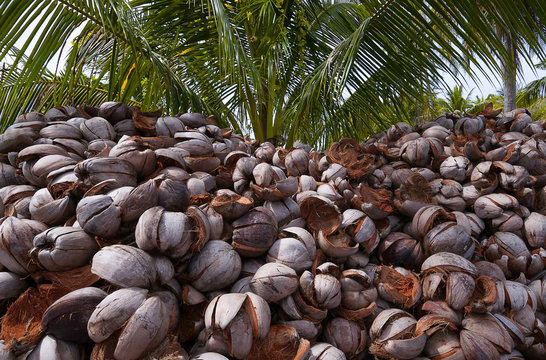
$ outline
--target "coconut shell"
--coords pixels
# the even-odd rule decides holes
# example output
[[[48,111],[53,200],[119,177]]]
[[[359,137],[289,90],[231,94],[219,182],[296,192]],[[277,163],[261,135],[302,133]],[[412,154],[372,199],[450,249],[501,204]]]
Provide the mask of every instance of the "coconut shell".
[[[47,308],[42,317],[42,327],[48,334],[52,334],[57,338],[62,340],[76,342],[89,342],[90,340],[87,330],[87,323],[94,309],[107,294],[99,288],[91,287],[86,287],[71,292],[57,300]]]
[[[252,257],[264,254],[274,242],[277,236],[277,222],[272,211],[264,207],[255,207],[242,217],[236,220],[232,223],[233,229],[233,247],[242,255]]]

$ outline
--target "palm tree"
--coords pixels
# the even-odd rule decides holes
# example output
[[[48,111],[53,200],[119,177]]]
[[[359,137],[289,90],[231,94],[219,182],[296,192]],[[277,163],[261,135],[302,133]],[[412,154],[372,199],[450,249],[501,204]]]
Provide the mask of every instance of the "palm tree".
[[[63,103],[78,104],[88,103],[94,105],[98,105],[108,100],[109,91],[108,86],[81,73],[70,76],[62,70],[57,76],[46,68],[39,73],[39,77],[29,85],[23,84],[19,81],[21,74],[21,69],[16,67],[13,71],[4,64],[0,70],[0,81],[3,85],[0,89],[0,103],[16,105],[20,108],[37,109],[49,109]],[[4,116],[4,112],[10,111],[9,106],[0,108],[0,117],[2,121],[0,128],[5,129],[9,124],[9,115]],[[140,102],[131,99],[127,101],[130,105],[137,106],[141,106]],[[25,97],[20,96],[22,91],[28,92],[29,95]],[[16,49],[14,49],[12,56],[16,56],[20,52]],[[22,58],[23,64],[28,60],[23,54]],[[68,91],[64,92],[65,86],[68,86]],[[13,110],[17,111],[17,107]]]
[[[486,97],[482,97],[476,96],[475,100],[471,102],[471,107],[465,110],[468,113],[475,114],[480,112],[484,110],[485,108],[489,106],[493,109],[502,109],[504,102],[504,97],[502,91],[499,91],[495,94],[490,94]]]
[[[509,57],[504,59],[500,59],[503,71],[503,81],[504,111],[506,112],[515,109],[517,104],[517,84],[516,80],[518,67],[520,67],[521,57],[529,56],[530,52],[525,49],[527,46],[525,38],[521,33],[514,31],[505,31],[500,25],[497,30],[503,41],[504,45]],[[526,20],[519,21],[532,21],[534,26],[528,28],[529,35],[533,33],[539,38],[546,30],[546,18],[537,15],[525,0],[522,3],[522,8],[530,17]]]
[[[546,120],[546,76],[530,82],[520,89],[517,94],[517,105],[520,107],[526,107],[530,109],[534,120]],[[541,69],[546,70],[546,60],[543,60],[542,62],[536,65],[536,67]]]
[[[518,33],[536,53],[543,54],[540,43],[546,35],[535,36],[532,19],[520,1],[489,0],[479,9],[472,0],[335,1],[331,0],[74,0],[4,0],[0,8],[0,62],[5,59],[26,30],[32,34],[18,52],[0,87],[17,87],[18,97],[2,98],[2,118],[11,121],[20,112],[36,107],[35,82],[40,81],[45,68],[74,32],[79,32],[70,49],[65,68],[53,77],[60,77],[56,91],[58,101],[73,102],[74,85],[83,79],[96,89],[106,91],[108,100],[134,101],[147,109],[160,106],[165,112],[202,111],[215,114],[222,122],[242,131],[249,129],[259,140],[283,136],[290,143],[297,139],[322,146],[342,136],[362,138],[398,120],[387,111],[392,105],[400,108],[402,99],[416,99],[442,84],[444,73],[454,74],[456,66],[473,75],[470,64],[500,75],[501,69],[495,59],[511,57],[494,27],[489,22],[492,17],[504,32]],[[546,10],[540,0],[530,0],[525,2],[540,19],[546,18]],[[23,54],[29,49],[36,39],[27,61],[22,61]],[[471,51],[464,44],[479,44]]]
[[[446,99],[439,99],[439,104],[441,108],[442,112],[457,112],[461,113],[468,109],[472,104],[471,98],[473,90],[472,90],[464,97],[462,91],[462,86],[456,86],[452,89],[448,89],[446,95]]]
[[[546,97],[546,76],[530,82],[520,89],[518,93],[517,99],[518,103],[522,106],[529,106],[538,100],[540,100]],[[536,65],[536,68],[546,70],[546,59],[540,63]]]

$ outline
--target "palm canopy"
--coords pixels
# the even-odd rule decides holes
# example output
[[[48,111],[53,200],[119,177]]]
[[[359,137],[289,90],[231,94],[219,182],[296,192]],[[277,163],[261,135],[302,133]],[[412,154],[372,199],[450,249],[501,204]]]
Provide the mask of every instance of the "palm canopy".
[[[534,80],[525,85],[518,93],[518,102],[525,106],[530,106],[538,101],[540,101],[546,98],[546,76],[541,78]],[[537,68],[544,70],[546,70],[546,58],[543,61],[536,65]]]
[[[439,99],[439,104],[443,112],[457,112],[461,113],[466,110],[472,106],[472,102],[471,98],[473,90],[471,90],[465,97],[463,94],[463,90],[462,86],[456,86],[452,89],[448,89],[446,95],[446,99]]]
[[[101,0],[4,0],[0,8],[0,61],[14,51],[13,46],[30,28],[31,34],[14,59],[15,64],[1,78],[2,121],[12,121],[18,113],[44,103],[35,83],[43,79],[46,66],[63,46],[71,46],[65,69],[52,77],[56,85],[49,89],[54,99],[67,103],[84,100],[92,104],[98,97],[73,96],[80,83],[102,91],[109,100],[133,101],[145,108],[160,107],[167,112],[202,111],[214,114],[223,122],[243,131],[248,130],[261,140],[282,136],[290,143],[297,139],[324,147],[328,142],[343,136],[362,138],[397,120],[392,110],[400,106],[400,99],[419,98],[425,92],[442,85],[445,74],[455,74],[455,69],[462,69],[474,76],[471,64],[480,71],[501,74],[497,59],[511,56],[505,50],[497,28],[518,33],[532,51],[544,57],[544,33],[537,37],[536,18],[546,19],[546,5],[540,0],[489,0],[477,7],[474,0],[327,1],[323,0]],[[65,44],[73,32],[80,32],[72,44]],[[27,60],[22,56],[35,40]]]

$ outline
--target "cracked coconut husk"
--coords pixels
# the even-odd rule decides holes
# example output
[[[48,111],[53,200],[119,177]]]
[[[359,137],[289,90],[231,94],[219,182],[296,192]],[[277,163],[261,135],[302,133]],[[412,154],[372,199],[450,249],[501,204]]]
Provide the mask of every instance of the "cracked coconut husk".
[[[334,206],[319,198],[315,197],[307,197],[299,204],[302,216],[305,218],[310,229],[317,235],[320,230],[325,235],[329,235],[335,232],[341,224],[341,216]]]
[[[91,273],[91,265],[87,265],[82,267],[62,272],[42,272],[34,274],[33,277],[46,279],[56,286],[70,292],[81,288],[88,287],[101,280],[99,276]]]
[[[376,285],[382,284],[383,289],[391,298],[393,302],[401,305],[404,307],[408,308],[414,305],[421,295],[419,279],[412,273],[405,275],[388,266],[380,265],[376,271],[377,273],[375,281]]]
[[[472,312],[477,313],[484,313],[490,310],[490,309],[495,303],[497,296],[497,288],[495,282],[490,276],[481,275],[475,279],[475,287],[469,303],[464,308],[466,315]]]
[[[375,158],[373,155],[363,152],[358,142],[353,139],[345,138],[332,144],[329,148],[327,158],[330,163],[338,163],[346,168],[348,177],[353,181],[359,181],[365,178],[373,171],[374,167]]]
[[[293,327],[282,325],[275,325],[270,327],[270,330],[268,334],[265,338],[253,343],[252,349],[247,359],[250,360],[268,359],[273,360],[300,360],[305,359],[310,347],[310,343],[307,339],[301,338]]]
[[[494,118],[502,112],[502,109],[493,110],[493,103],[491,103],[491,102],[486,105],[484,109],[474,114],[469,112],[465,112],[465,116],[475,118],[480,115],[482,115],[488,118]]]
[[[41,325],[42,317],[48,307],[61,297],[71,291],[49,283],[44,285],[39,285],[38,288],[29,288],[10,306],[2,320],[2,324],[0,334],[0,339],[4,340],[8,349],[18,355],[23,353],[29,350],[38,344],[43,334]]]
[[[394,212],[394,206],[392,200],[392,192],[388,190],[384,189],[375,189],[371,187],[367,186],[362,183],[359,188],[360,196],[356,196],[351,199],[351,203],[356,209],[361,209],[363,204],[371,204],[375,208],[379,210],[388,214]]]
[[[147,134],[154,135],[156,134],[155,124],[162,111],[161,109],[151,112],[142,112],[138,106],[134,106],[130,108],[133,113],[132,117],[133,123],[136,129],[140,130]]]
[[[418,201],[422,203],[431,204],[437,204],[432,195],[432,189],[430,184],[428,180],[423,176],[419,174],[413,174],[395,191],[395,195],[402,200],[411,200]]]

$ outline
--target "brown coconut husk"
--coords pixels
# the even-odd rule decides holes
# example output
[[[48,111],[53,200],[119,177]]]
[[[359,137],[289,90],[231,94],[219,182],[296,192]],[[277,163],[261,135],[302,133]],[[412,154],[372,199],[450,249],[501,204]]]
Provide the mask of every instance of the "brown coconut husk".
[[[229,138],[233,132],[233,129],[227,128],[223,128],[221,129],[222,133],[222,136],[225,138]],[[213,125],[217,125],[215,124],[210,124]],[[207,118],[208,120],[208,117]]]
[[[122,330],[118,330],[109,337],[109,338],[102,342],[97,344],[94,346],[90,356],[90,360],[97,360],[114,359],[114,355],[115,349],[117,345],[117,341]]]
[[[182,358],[187,358],[187,354],[174,335],[168,335],[161,343],[161,344],[152,350],[142,355],[139,359],[142,360],[155,360],[159,359],[164,360],[176,360]],[[95,344],[90,356],[90,360],[114,360],[114,354],[118,340],[122,332],[122,328],[114,333],[107,339],[101,343]]]
[[[206,219],[203,219],[207,216],[203,213],[198,212],[200,209],[195,209],[190,207],[187,211],[187,215],[191,220],[193,225],[192,232],[194,232],[194,240],[190,248],[190,252],[194,253],[200,251],[204,246],[209,239],[209,226],[205,222]],[[210,195],[209,193],[204,195]]]
[[[385,292],[387,292],[392,299],[394,303],[401,305],[404,307],[408,308],[414,305],[420,295],[420,288],[419,279],[414,274],[405,275],[388,266],[381,265],[377,267],[377,273],[375,283],[377,284],[381,283]]]
[[[465,112],[465,116],[471,117],[474,118],[478,116],[478,115],[482,115],[486,117],[487,118],[494,118],[502,112],[502,109],[493,110],[493,103],[491,102],[486,105],[484,109],[474,114],[473,113]]]
[[[162,110],[161,109],[151,112],[141,112],[140,108],[136,106],[129,107],[133,113],[132,118],[135,128],[139,130],[144,132],[145,134],[154,136],[156,134],[155,125],[158,119],[161,115]]]
[[[461,325],[462,319],[462,314],[459,312],[454,310],[444,301],[430,301],[430,300],[423,303],[420,309],[424,312],[444,318],[448,319],[451,322],[458,326]]]
[[[330,205],[322,199],[315,197],[307,197],[299,203],[302,216],[306,221],[309,228],[316,234],[320,231],[325,235],[329,235],[335,232],[341,224],[341,216],[334,206]]]
[[[375,157],[371,154],[363,152],[358,142],[353,139],[345,138],[332,144],[329,148],[327,158],[330,163],[338,163],[346,168],[349,179],[353,181],[360,181],[367,177],[374,169]]]
[[[400,188],[395,190],[395,195],[394,204],[398,211],[404,215],[413,217],[418,210],[424,206],[429,205],[438,205],[432,194],[432,187],[426,178],[419,174],[413,174],[405,182],[401,184]]]
[[[232,167],[231,169],[226,166],[224,166],[220,165],[217,169],[217,173],[216,177],[217,183],[219,188],[224,188],[233,189],[233,181],[232,179],[233,171]]]
[[[356,209],[360,209],[363,204],[372,204],[376,208],[387,213],[390,213],[394,212],[394,206],[392,200],[393,196],[391,191],[384,189],[375,189],[371,187],[367,186],[363,182],[359,188],[360,193],[360,197],[355,196],[351,199],[351,203]]]
[[[210,203],[213,197],[211,193],[206,193],[204,194],[192,195],[190,198],[190,206],[199,206],[201,205]]]
[[[184,305],[181,307],[179,325],[176,333],[178,336],[180,342],[183,343],[191,341],[197,338],[197,337],[204,326],[203,318],[207,303],[208,302],[204,302],[196,305]]]
[[[275,325],[270,327],[270,330],[267,336],[263,339],[254,342],[250,353],[246,360],[259,360],[263,359],[276,360],[298,360],[303,359],[305,355],[309,353],[310,344],[308,340],[299,337],[297,332],[293,327],[284,325]]]
[[[480,141],[482,141],[478,138],[476,138],[469,141],[465,144],[463,150],[462,148],[461,153],[463,155],[455,155],[455,154],[452,156],[467,156],[471,161],[476,162],[484,158],[486,154],[486,153],[482,151],[479,147]]]
[[[478,313],[483,313],[488,312],[495,303],[497,296],[497,289],[495,281],[489,276],[482,275],[475,279],[475,287],[471,298],[469,304],[465,308],[465,315],[471,312]]]
[[[285,159],[288,154],[292,149],[289,150],[280,148],[276,150],[277,151],[279,159],[284,166]],[[272,143],[275,143],[275,141],[274,139]]]
[[[401,200],[411,200],[420,202],[426,204],[437,204],[432,195],[432,189],[430,184],[428,180],[423,176],[419,174],[412,174],[395,192],[396,196]]]
[[[438,331],[445,331],[449,330],[453,331],[457,331],[457,325],[455,324],[448,318],[433,314],[428,314],[421,317],[416,324],[415,335],[419,336],[425,332],[429,337]]]
[[[154,360],[158,359],[163,360],[176,360],[188,358],[187,352],[183,349],[181,345],[177,340],[175,336],[169,334],[165,339],[160,345],[151,352],[144,357],[143,360]]]
[[[348,320],[356,321],[361,320],[371,315],[376,311],[377,307],[376,303],[372,302],[366,307],[354,310],[345,308],[341,306],[335,309],[335,313]]]
[[[29,288],[10,306],[2,320],[2,324],[0,332],[0,339],[4,340],[7,346],[7,350],[13,352],[17,355],[24,353],[37,345],[42,336],[41,320],[44,313],[49,306],[58,299],[66,294],[70,291],[57,285],[48,284],[38,285],[38,288]]]
[[[91,272],[91,265],[87,265],[82,267],[67,271],[61,272],[43,272],[33,275],[34,278],[45,279],[49,281],[54,285],[70,292],[81,288],[88,287],[100,280],[100,277]]]
[[[83,104],[78,106],[77,108],[80,112],[83,118],[89,119],[93,117],[98,116],[98,109],[89,105],[85,103]]]
[[[233,220],[245,213],[253,206],[254,202],[253,200],[235,193],[231,194],[222,194],[217,196],[213,198],[210,204],[213,209],[220,214],[226,219]]]
[[[505,156],[502,160],[502,161],[506,161],[510,160],[513,155],[513,152],[517,150],[519,148],[519,144],[517,143],[513,143],[508,145],[504,148],[507,150],[507,154]],[[531,168],[530,170],[532,170]]]

